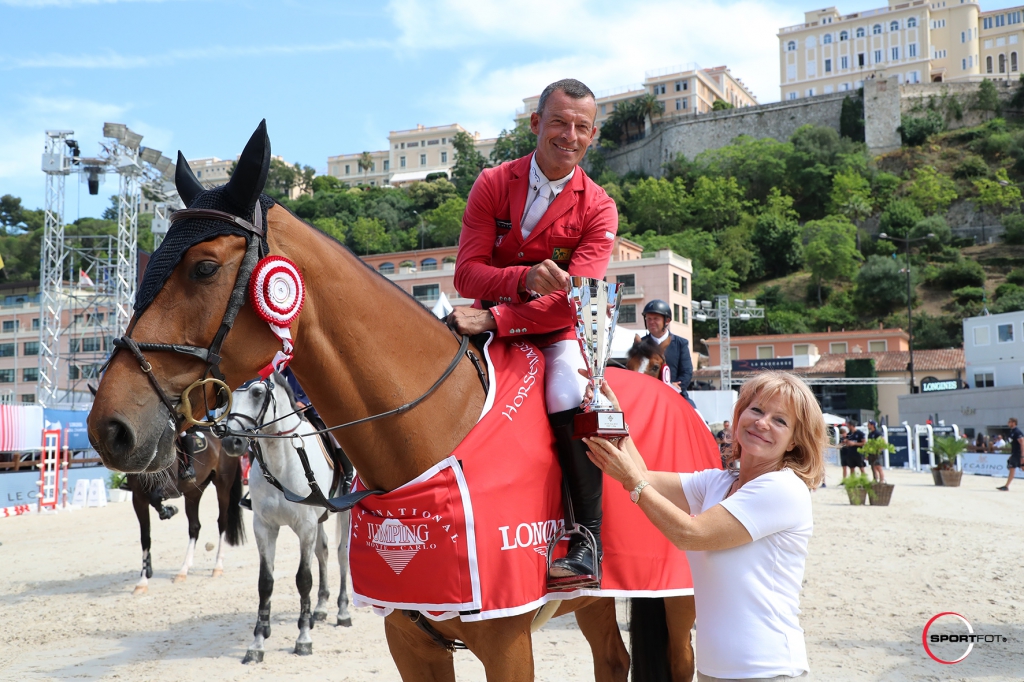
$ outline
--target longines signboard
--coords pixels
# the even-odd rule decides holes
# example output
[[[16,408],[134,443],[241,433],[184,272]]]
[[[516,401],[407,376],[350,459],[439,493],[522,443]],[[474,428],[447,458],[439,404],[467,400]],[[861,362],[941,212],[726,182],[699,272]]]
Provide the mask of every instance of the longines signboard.
[[[959,380],[951,380],[923,381],[921,383],[921,392],[934,392],[941,391],[956,390],[960,388]]]
[[[784,358],[762,359],[740,360],[732,360],[732,371],[737,372],[764,370],[793,370],[794,366],[792,357]]]

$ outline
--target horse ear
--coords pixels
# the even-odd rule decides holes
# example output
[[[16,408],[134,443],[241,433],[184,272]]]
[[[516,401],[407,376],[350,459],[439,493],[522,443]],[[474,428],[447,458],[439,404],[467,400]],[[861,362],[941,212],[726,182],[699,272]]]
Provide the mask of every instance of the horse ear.
[[[639,334],[635,334],[634,339],[634,344],[640,344],[641,342],[641,338]]]
[[[264,118],[247,143],[238,160],[234,171],[225,188],[228,196],[236,206],[244,210],[252,210],[264,188],[269,171],[271,156],[271,146]]]
[[[206,189],[198,180],[193,173],[182,153],[179,150],[175,171],[175,185],[178,193],[186,207],[190,206],[196,197]]]

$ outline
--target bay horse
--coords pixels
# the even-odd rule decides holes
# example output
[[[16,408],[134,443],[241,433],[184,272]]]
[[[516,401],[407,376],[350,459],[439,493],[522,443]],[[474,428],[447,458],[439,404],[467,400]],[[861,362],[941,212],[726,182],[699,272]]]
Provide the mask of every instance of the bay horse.
[[[173,465],[176,432],[186,419],[204,419],[209,405],[223,405],[224,384],[196,382],[211,373],[232,388],[257,375],[282,349],[282,341],[246,299],[245,290],[264,231],[268,253],[288,258],[304,276],[305,304],[290,330],[295,352],[291,368],[328,427],[383,413],[421,398],[415,408],[333,432],[368,488],[392,491],[448,457],[475,425],[486,399],[477,370],[449,329],[418,302],[339,243],[304,222],[262,193],[270,163],[270,145],[264,120],[248,142],[227,185],[208,190],[201,185],[179,152],[175,185],[188,208],[149,263],[126,336],[118,339],[88,419],[90,440],[108,467],[123,471],[157,471]],[[535,611],[509,617],[470,622],[456,618],[430,624],[446,640],[459,640],[482,661],[489,682],[518,682],[534,679],[531,627]],[[574,612],[592,651],[597,681],[626,681],[630,659],[618,631],[613,598],[584,597],[561,602],[555,615]],[[385,635],[400,675],[407,681],[454,680],[453,654],[398,609],[384,618]],[[673,646],[673,662],[682,661],[676,679],[690,679],[693,667]],[[450,365],[452,370],[430,395],[425,395]],[[672,643],[689,638],[689,628],[670,637]]]
[[[194,480],[180,481],[176,479],[177,470],[174,466],[160,473],[144,474],[129,474],[127,478],[134,509],[139,522],[142,548],[142,567],[139,580],[132,593],[138,595],[148,592],[148,581],[153,575],[151,552],[150,519],[150,507],[154,508],[162,519],[171,517],[178,510],[174,507],[162,504],[166,499],[183,496],[188,526],[189,540],[183,564],[172,580],[176,583],[184,581],[192,565],[201,525],[199,519],[199,503],[210,482],[216,489],[219,509],[218,522],[219,536],[213,578],[223,575],[223,563],[227,545],[238,546],[245,541],[245,533],[238,502],[242,496],[241,471],[238,458],[226,454],[220,440],[207,433],[203,437],[206,445],[193,454],[193,465],[196,476]]]
[[[260,460],[253,458],[250,474],[250,493],[253,515],[253,529],[260,557],[259,604],[253,641],[248,648],[242,663],[262,662],[265,654],[264,642],[271,634],[270,617],[277,539],[281,527],[289,527],[298,536],[300,543],[300,561],[295,580],[300,596],[299,634],[293,651],[300,655],[312,654],[311,630],[316,621],[326,621],[330,591],[328,585],[328,540],[324,525],[327,512],[321,509],[288,501],[282,492],[264,478]],[[321,490],[331,490],[334,474],[314,425],[303,417],[285,378],[276,372],[269,380],[253,381],[233,392],[232,410],[227,418],[227,426],[239,432],[254,425],[268,423],[261,433],[275,434],[293,434],[303,440],[306,451],[311,453],[310,465]],[[292,439],[269,439],[256,442],[252,446],[261,448],[262,457],[275,479],[288,489],[304,496],[311,492]],[[349,512],[337,513],[338,561],[341,576],[336,625],[351,627],[347,589],[348,557],[347,553]],[[246,451],[246,439],[235,435],[224,438],[225,450],[238,457]],[[312,574],[311,565],[314,555],[318,563],[319,583],[316,607],[311,607]]]
[[[626,368],[632,371],[636,371],[657,378],[661,378],[661,370],[665,363],[665,356],[659,344],[650,335],[640,336],[635,334],[633,346],[627,352]]]

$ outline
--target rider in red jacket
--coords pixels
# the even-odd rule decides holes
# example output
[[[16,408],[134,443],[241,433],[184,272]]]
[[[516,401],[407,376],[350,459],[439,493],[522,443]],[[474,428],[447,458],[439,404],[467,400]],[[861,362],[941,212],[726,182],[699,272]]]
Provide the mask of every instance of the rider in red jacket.
[[[578,167],[597,131],[594,94],[581,82],[568,78],[550,85],[542,92],[537,112],[531,115],[531,129],[538,137],[537,150],[526,157],[483,171],[472,188],[464,216],[454,282],[460,295],[477,299],[473,307],[456,307],[449,320],[459,332],[470,334],[492,331],[499,337],[527,336],[542,349],[546,358],[546,400],[568,493],[567,510],[594,535],[598,547],[592,549],[581,535],[572,535],[567,556],[554,562],[549,570],[549,585],[556,589],[572,589],[595,584],[600,551],[602,473],[589,461],[583,442],[572,440],[573,418],[579,409],[587,383],[576,371],[585,366],[573,328],[573,314],[566,294],[570,275],[604,279],[618,225],[615,202]]]

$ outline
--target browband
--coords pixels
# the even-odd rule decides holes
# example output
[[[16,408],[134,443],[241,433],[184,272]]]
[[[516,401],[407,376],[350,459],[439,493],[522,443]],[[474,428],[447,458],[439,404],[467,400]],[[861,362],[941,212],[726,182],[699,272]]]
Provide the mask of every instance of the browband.
[[[172,225],[179,221],[189,219],[204,219],[230,223],[262,238],[265,233],[263,228],[262,209],[258,201],[253,215],[255,224],[233,214],[219,210],[198,208],[194,209],[184,209],[176,211],[170,216],[169,221]]]

